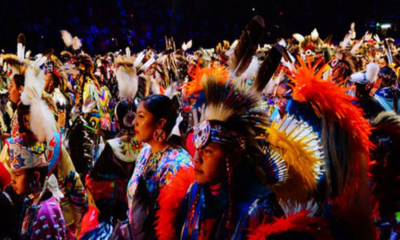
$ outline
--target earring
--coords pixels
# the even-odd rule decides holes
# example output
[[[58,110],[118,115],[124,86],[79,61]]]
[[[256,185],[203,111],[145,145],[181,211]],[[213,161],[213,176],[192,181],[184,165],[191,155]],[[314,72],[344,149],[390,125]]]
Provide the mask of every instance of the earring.
[[[165,131],[161,130],[163,129],[160,129],[156,130],[153,134],[153,139],[160,142],[165,141],[166,137],[166,135]]]

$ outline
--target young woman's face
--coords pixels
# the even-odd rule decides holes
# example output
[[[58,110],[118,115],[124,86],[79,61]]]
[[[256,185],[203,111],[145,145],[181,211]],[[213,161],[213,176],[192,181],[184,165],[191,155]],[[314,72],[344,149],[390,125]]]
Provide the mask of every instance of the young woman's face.
[[[18,103],[19,102],[21,93],[22,93],[23,87],[18,87],[15,82],[14,78],[13,78],[10,83],[8,91],[9,91],[9,97],[10,101],[14,103]]]
[[[380,69],[381,69],[386,66],[387,66],[387,64],[385,60],[386,59],[381,59],[383,58],[379,59],[378,64]]]
[[[20,195],[24,195],[29,194],[31,190],[29,186],[29,183],[32,178],[28,176],[27,170],[26,169],[22,169],[18,170],[13,169],[12,172],[12,176],[11,183],[13,188],[19,196]]]
[[[206,147],[199,149],[198,148],[194,157],[194,161],[196,180],[197,184],[208,185],[214,185],[221,182],[225,179],[227,175],[226,164],[226,155],[223,147],[219,144],[211,142]]]
[[[140,103],[138,108],[136,117],[133,122],[135,129],[135,134],[137,139],[140,143],[143,142],[150,143],[153,139],[153,134],[154,132],[157,128],[157,123],[155,123],[154,118],[152,113],[151,113],[145,108],[143,103]]]

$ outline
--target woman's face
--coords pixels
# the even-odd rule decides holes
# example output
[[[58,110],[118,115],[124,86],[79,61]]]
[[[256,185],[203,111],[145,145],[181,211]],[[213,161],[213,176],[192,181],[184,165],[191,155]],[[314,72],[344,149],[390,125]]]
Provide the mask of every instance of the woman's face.
[[[147,110],[144,106],[143,102],[141,103],[140,103],[138,108],[136,117],[133,122],[135,130],[135,134],[137,139],[140,143],[144,142],[148,143],[152,141],[153,139],[153,134],[156,129],[158,124],[154,122],[154,118],[152,113]]]
[[[12,176],[11,183],[13,188],[19,196],[20,195],[25,195],[30,193],[31,191],[29,185],[29,183],[31,179],[28,175],[26,169],[18,169],[20,170],[13,169],[12,172]]]
[[[198,148],[194,157],[194,161],[196,180],[197,184],[208,185],[214,185],[221,182],[225,179],[227,174],[226,165],[226,155],[223,147],[219,144],[211,142],[206,147],[199,149]]]

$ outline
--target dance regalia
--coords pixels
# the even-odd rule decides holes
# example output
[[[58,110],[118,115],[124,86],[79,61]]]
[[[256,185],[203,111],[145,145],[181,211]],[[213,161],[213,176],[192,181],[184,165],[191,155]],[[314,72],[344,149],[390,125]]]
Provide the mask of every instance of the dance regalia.
[[[191,165],[191,157],[184,149],[177,147],[169,146],[159,152],[151,153],[151,146],[145,146],[140,152],[133,175],[129,182],[127,191],[129,210],[129,219],[131,227],[135,224],[135,219],[140,216],[136,215],[140,213],[135,212],[135,203],[141,199],[145,194],[148,199],[146,203],[149,207],[149,213],[146,217],[148,225],[144,227],[144,239],[150,239],[155,237],[154,224],[155,219],[154,214],[158,208],[157,199],[161,188],[169,184],[170,182],[181,167],[186,167]]]
[[[101,214],[101,218],[107,218],[112,216],[118,219],[122,220],[126,219],[126,212],[128,208],[126,201],[126,191],[129,180],[135,168],[136,160],[141,149],[142,145],[138,143],[135,137],[131,137],[123,136],[124,140],[118,137],[112,140],[108,140],[106,145],[95,165],[86,182],[87,187],[91,193]]]

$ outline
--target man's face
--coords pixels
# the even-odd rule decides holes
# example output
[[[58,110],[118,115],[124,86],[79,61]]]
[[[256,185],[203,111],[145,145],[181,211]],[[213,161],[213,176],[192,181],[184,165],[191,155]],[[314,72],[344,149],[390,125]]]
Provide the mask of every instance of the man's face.
[[[9,97],[10,101],[14,103],[18,103],[20,99],[20,96],[22,92],[23,88],[22,86],[18,87],[15,82],[14,78],[13,78],[10,83],[8,90],[9,92]]]
[[[225,179],[227,175],[226,164],[226,154],[222,145],[212,142],[203,148],[197,149],[196,153],[194,157],[194,161],[196,180],[197,184],[208,185],[214,185],[221,182]]]

